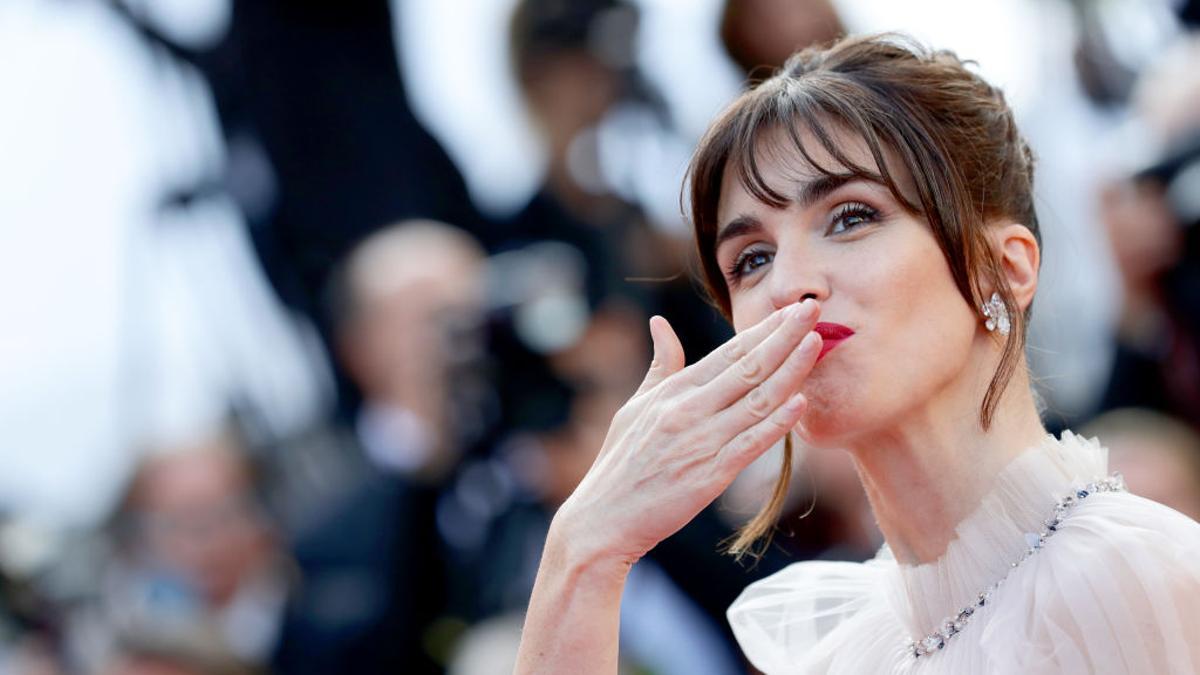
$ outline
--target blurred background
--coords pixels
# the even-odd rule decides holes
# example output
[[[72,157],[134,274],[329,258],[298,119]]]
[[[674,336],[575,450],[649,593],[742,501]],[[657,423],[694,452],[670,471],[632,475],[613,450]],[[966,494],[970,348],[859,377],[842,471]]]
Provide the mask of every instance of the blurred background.
[[[1037,190],[1046,249],[1029,350],[1048,425],[1101,436],[1133,490],[1200,518],[1200,4],[1194,0],[912,0],[357,0],[0,0],[0,548],[0,673],[510,673],[548,519],[589,467],[613,413],[635,389],[649,360],[648,315],[666,315],[695,361],[730,334],[697,292],[679,189],[690,153],[709,120],[752,79],[766,76],[797,48],[850,32],[900,30],[974,60],[985,77],[1003,86],[1040,161]],[[622,666],[630,673],[747,673],[722,614],[744,585],[798,559],[867,559],[881,542],[849,461],[839,453],[800,453],[789,516],[759,563],[739,565],[717,549],[768,492],[780,459],[770,454],[746,472],[720,501],[634,567],[622,611]]]

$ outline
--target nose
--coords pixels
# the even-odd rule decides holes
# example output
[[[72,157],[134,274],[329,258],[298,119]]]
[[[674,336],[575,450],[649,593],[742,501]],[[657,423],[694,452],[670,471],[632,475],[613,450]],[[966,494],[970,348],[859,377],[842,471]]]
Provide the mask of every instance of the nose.
[[[782,247],[776,253],[769,280],[769,295],[774,308],[778,309],[811,298],[823,303],[830,297],[831,290],[827,276],[822,271],[821,264],[810,255],[805,255],[797,251],[784,251]]]

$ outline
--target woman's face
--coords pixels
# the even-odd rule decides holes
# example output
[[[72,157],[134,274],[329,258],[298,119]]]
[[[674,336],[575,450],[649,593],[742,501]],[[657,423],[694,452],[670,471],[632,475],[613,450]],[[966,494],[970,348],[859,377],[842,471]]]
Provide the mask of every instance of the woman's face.
[[[855,436],[882,432],[962,384],[980,322],[959,292],[946,261],[926,220],[907,212],[884,185],[856,179],[832,180],[791,158],[778,159],[793,146],[783,132],[764,134],[758,166],[768,185],[794,199],[782,210],[757,201],[741,184],[732,170],[725,173],[718,212],[717,259],[727,283],[735,330],[748,328],[781,307],[810,296],[821,302],[821,322],[846,326],[854,333],[823,354],[802,388],[810,403],[803,422],[806,440],[815,445],[847,445]],[[869,168],[876,166],[865,143],[845,132],[834,137],[851,161]],[[839,166],[810,134],[800,134],[813,159],[826,169]],[[911,194],[911,179],[899,173],[900,162],[889,163],[903,191]]]

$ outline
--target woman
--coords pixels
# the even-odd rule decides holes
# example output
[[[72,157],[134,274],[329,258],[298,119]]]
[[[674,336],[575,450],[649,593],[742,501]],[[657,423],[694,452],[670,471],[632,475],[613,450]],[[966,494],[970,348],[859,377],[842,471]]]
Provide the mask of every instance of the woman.
[[[598,460],[553,521],[526,622],[518,672],[615,672],[622,582],[632,564],[716,497],[746,465],[792,430],[811,446],[850,451],[888,544],[866,564],[812,562],[796,564],[746,590],[728,614],[749,661],[767,673],[819,672],[1192,673],[1200,670],[1200,525],[1176,512],[1124,492],[1119,477],[1108,477],[1104,448],[1070,434],[1048,436],[1040,422],[1023,355],[1025,326],[1038,281],[1040,239],[1032,200],[1033,159],[1001,94],[948,53],[926,51],[891,37],[865,37],[799,53],[777,74],[737,100],[713,125],[692,161],[691,204],[704,276],[714,300],[739,332],[728,344],[688,368],[669,324],[653,318],[654,359],[642,387],[615,417]],[[786,464],[773,500],[733,544],[741,553],[769,529],[786,482]]]

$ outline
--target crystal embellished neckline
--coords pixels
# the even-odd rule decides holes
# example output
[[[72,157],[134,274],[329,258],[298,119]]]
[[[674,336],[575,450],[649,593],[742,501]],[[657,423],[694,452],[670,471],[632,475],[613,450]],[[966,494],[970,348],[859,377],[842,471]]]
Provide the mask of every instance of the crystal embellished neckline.
[[[1041,549],[1047,540],[1057,532],[1063,518],[1081,501],[1093,494],[1103,492],[1118,492],[1126,490],[1123,478],[1120,473],[1115,473],[1109,478],[1089,483],[1058,500],[1051,517],[1044,521],[1040,532],[1025,532],[1027,547],[1019,559],[1010,564],[1009,574]],[[961,632],[975,613],[990,602],[992,594],[1009,578],[1007,574],[979,593],[975,601],[960,610],[955,616],[944,619],[940,628],[930,633],[921,639],[909,641],[907,648],[915,659],[929,656],[945,648],[948,641]]]

